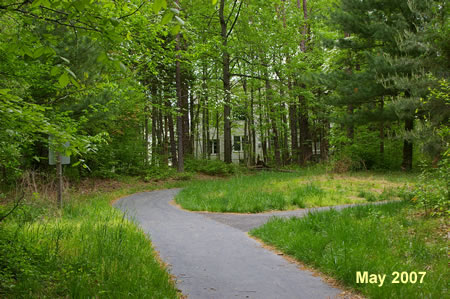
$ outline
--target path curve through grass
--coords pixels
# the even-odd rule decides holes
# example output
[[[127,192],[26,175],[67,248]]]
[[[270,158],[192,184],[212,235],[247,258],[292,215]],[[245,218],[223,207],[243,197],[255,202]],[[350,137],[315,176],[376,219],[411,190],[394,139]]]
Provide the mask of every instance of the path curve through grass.
[[[280,256],[264,248],[256,241],[248,237],[246,231],[263,224],[273,216],[289,217],[296,216],[304,216],[309,210],[301,210],[248,215],[191,212],[180,209],[169,203],[181,189],[170,189],[131,195],[116,202],[115,206],[134,218],[151,238],[155,248],[160,254],[163,261],[167,263],[176,279],[177,287],[190,298],[334,298],[343,291],[325,283],[320,277],[315,276],[310,272],[300,269]],[[338,209],[346,206],[334,207]]]

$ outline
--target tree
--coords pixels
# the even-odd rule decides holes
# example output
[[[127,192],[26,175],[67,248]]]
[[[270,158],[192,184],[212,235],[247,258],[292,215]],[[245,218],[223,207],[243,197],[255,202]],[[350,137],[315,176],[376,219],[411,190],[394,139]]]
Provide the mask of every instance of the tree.
[[[439,6],[439,1],[420,2],[414,1],[372,1],[342,0],[333,15],[333,22],[337,24],[346,35],[337,45],[342,49],[350,49],[355,55],[353,61],[348,64],[353,67],[354,71],[345,74],[345,70],[341,72],[335,86],[342,97],[338,100],[340,104],[344,104],[357,109],[351,120],[373,121],[380,122],[380,130],[384,130],[383,123],[392,119],[392,111],[396,113],[397,119],[404,122],[404,127],[407,134],[404,134],[403,155],[402,167],[407,170],[412,168],[413,147],[412,140],[408,138],[408,132],[412,131],[420,98],[425,95],[422,83],[418,86],[396,84],[394,78],[402,78],[413,77],[420,72],[417,64],[405,63],[404,59],[391,59],[387,57],[400,57],[408,55],[399,42],[407,34],[418,35],[426,26],[427,18],[423,18],[423,14]],[[419,52],[415,52],[416,58],[422,57]],[[373,111],[371,115],[367,114],[367,108]]]

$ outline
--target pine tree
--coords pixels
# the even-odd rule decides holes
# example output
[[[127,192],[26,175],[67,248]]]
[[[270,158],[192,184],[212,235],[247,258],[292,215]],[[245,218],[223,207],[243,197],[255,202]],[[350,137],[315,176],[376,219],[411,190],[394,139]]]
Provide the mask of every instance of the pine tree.
[[[420,41],[433,17],[433,11],[443,10],[441,1],[373,0],[342,0],[334,14],[332,20],[347,36],[338,41],[337,46],[348,51],[344,66],[341,71],[334,74],[333,79],[337,96],[334,97],[336,105],[351,107],[355,113],[346,119],[350,123],[358,121],[365,122],[378,121],[381,125],[394,116],[404,124],[405,131],[404,138],[402,167],[407,170],[412,168],[413,144],[409,133],[413,130],[414,124],[420,104],[420,99],[425,96],[430,82],[424,80],[428,63],[424,56],[428,56],[433,62],[437,62],[437,56],[433,57],[426,53],[426,49],[420,49]]]

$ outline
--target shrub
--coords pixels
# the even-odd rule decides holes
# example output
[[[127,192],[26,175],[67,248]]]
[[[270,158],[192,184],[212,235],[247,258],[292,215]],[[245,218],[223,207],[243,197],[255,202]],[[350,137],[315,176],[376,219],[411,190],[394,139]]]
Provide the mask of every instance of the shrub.
[[[227,164],[220,160],[208,160],[190,159],[186,159],[185,164],[185,170],[192,172],[198,172],[210,175],[229,175],[237,173],[239,166],[232,164]]]
[[[157,181],[166,179],[174,177],[178,174],[177,173],[175,169],[165,165],[161,166],[152,166],[147,169],[144,179],[146,181]]]
[[[439,163],[439,167],[437,169],[431,168],[426,168],[420,176],[420,180],[416,188],[412,193],[413,197],[410,199],[420,207],[424,208],[426,214],[433,216],[442,216],[450,214],[449,205],[450,200],[449,193],[450,175],[448,170],[450,166],[450,159],[446,157]]]
[[[366,191],[360,191],[358,195],[359,197],[364,198],[369,202],[374,202],[378,200],[377,196],[374,193]]]

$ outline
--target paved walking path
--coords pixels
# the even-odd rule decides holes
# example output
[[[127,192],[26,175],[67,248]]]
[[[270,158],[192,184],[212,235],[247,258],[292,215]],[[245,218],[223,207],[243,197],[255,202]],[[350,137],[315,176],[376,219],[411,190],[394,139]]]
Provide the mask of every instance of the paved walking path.
[[[308,210],[278,212],[250,215],[199,213],[184,211],[169,203],[180,190],[172,189],[135,194],[121,199],[114,205],[134,218],[151,238],[153,246],[160,254],[162,260],[170,265],[170,271],[176,278],[178,288],[189,298],[256,298],[260,299],[291,298],[334,298],[342,291],[327,284],[320,278],[307,271],[300,270],[295,264],[290,263],[280,256],[264,248],[256,241],[248,237],[246,231],[261,225],[274,215],[284,217],[303,216]]]

